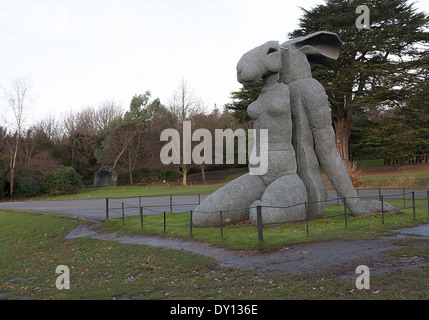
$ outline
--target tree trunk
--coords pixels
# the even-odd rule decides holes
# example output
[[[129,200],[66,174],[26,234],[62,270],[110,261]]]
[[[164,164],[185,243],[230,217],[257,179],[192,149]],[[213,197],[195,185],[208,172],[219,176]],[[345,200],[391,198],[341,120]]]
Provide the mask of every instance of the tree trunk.
[[[14,192],[14,181],[15,175],[16,161],[18,150],[18,145],[20,137],[19,133],[16,142],[15,149],[12,156],[11,155],[10,168],[10,197],[12,197]]]
[[[187,170],[183,170],[182,174],[183,176],[182,180],[182,184],[183,186],[187,186]]]
[[[205,163],[203,162],[200,166],[201,169],[202,179],[203,184],[207,184],[207,181],[205,171]]]
[[[187,186],[187,174],[191,167],[186,164],[181,164],[180,169],[181,169],[180,173],[182,174],[182,184],[183,186]]]
[[[335,134],[337,152],[338,152],[343,161],[349,161],[349,148],[348,143],[350,138],[352,126],[352,121],[353,109],[345,110],[345,105],[336,106],[331,104],[332,108],[332,117]]]
[[[347,127],[347,119],[343,119],[334,122],[336,145],[337,151],[342,159],[343,160],[348,162],[349,158],[348,142],[350,135],[349,131]]]

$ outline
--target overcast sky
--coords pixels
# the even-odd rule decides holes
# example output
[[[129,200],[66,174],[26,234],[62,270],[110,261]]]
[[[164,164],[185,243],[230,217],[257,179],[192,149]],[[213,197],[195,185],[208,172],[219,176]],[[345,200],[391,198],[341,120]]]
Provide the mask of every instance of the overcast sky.
[[[15,79],[21,77],[31,77],[34,97],[27,121],[34,122],[50,114],[58,116],[67,111],[77,111],[87,106],[99,106],[103,101],[115,99],[126,111],[134,94],[141,94],[150,89],[153,98],[159,98],[166,105],[183,78],[193,90],[195,95],[201,98],[211,110],[216,103],[219,107],[230,101],[230,91],[238,90],[240,86],[236,79],[236,64],[244,52],[269,40],[285,41],[289,32],[297,28],[302,12],[299,8],[311,9],[325,0],[120,0],[61,0],[0,0],[0,87],[6,87]],[[417,0],[415,7],[429,13],[429,0]],[[0,112],[5,113],[5,100],[0,100]]]

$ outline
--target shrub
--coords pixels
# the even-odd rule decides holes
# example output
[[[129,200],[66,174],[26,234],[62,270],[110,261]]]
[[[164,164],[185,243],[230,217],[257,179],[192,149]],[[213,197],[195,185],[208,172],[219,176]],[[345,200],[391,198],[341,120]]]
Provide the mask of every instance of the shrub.
[[[54,194],[56,189],[56,177],[54,173],[50,172],[46,172],[42,174],[42,176],[40,184],[40,192],[43,194]]]
[[[16,181],[14,192],[14,195],[18,197],[33,197],[39,195],[40,189],[40,188],[35,179],[31,177],[30,177],[22,179]]]
[[[43,173],[42,178],[40,184],[40,190],[43,194],[56,195],[72,194],[80,192],[83,187],[82,179],[78,173],[73,168],[69,167],[61,166],[56,173],[48,172]]]
[[[60,195],[67,194],[72,194],[80,192],[83,187],[82,177],[76,172],[74,168],[62,166],[58,169],[56,176],[56,189]]]

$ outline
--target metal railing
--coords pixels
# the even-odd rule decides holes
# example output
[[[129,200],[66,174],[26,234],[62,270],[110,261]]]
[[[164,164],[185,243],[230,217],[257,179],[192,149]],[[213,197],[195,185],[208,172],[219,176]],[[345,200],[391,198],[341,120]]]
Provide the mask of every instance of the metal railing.
[[[124,225],[126,216],[135,219],[140,220],[142,230],[145,223],[163,227],[164,234],[167,228],[173,227],[188,228],[192,237],[194,228],[215,228],[220,229],[220,237],[223,238],[224,229],[240,228],[245,227],[257,227],[258,231],[258,239],[261,244],[263,241],[263,226],[287,224],[299,222],[303,222],[303,220],[278,222],[272,223],[264,223],[263,219],[262,210],[265,207],[284,209],[296,206],[305,206],[305,219],[306,233],[309,234],[309,222],[313,220],[324,219],[342,216],[344,217],[344,227],[348,228],[348,216],[352,214],[347,210],[346,201],[354,198],[341,198],[334,190],[329,190],[329,196],[325,203],[338,206],[342,205],[344,208],[341,213],[318,216],[309,216],[309,206],[311,202],[300,203],[288,207],[274,206],[256,206],[257,218],[256,224],[248,223],[249,224],[226,225],[224,219],[225,210],[210,212],[219,214],[219,226],[214,227],[200,226],[193,225],[193,214],[197,212],[195,209],[209,194],[179,195],[155,196],[144,197],[146,196],[122,198],[106,198],[106,220],[112,217],[121,218]],[[385,224],[385,216],[384,203],[388,200],[403,200],[403,208],[397,209],[397,211],[412,209],[413,219],[416,220],[416,208],[427,207],[429,217],[429,189],[393,189],[381,188],[379,189],[358,189],[359,199],[364,200],[377,200],[381,202],[381,211],[373,212],[366,212],[365,214],[381,213],[381,223]],[[167,215],[173,214],[183,214],[189,212],[189,223],[180,225],[167,223]],[[150,216],[154,214],[163,214],[163,223],[151,221]],[[227,212],[247,210],[252,208],[236,208]],[[407,201],[412,203],[407,207]],[[393,213],[391,209],[388,213]]]

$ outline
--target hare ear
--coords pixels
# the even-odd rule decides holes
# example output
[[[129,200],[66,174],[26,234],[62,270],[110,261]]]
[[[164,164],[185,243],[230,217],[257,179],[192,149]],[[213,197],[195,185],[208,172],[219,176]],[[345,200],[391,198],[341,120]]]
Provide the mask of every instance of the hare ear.
[[[320,31],[322,32],[317,32],[304,37],[301,37],[291,41],[294,46],[301,52],[305,54],[310,62],[322,64],[326,64],[332,59],[337,59],[340,51],[342,47],[342,43],[337,34],[325,31]]]

